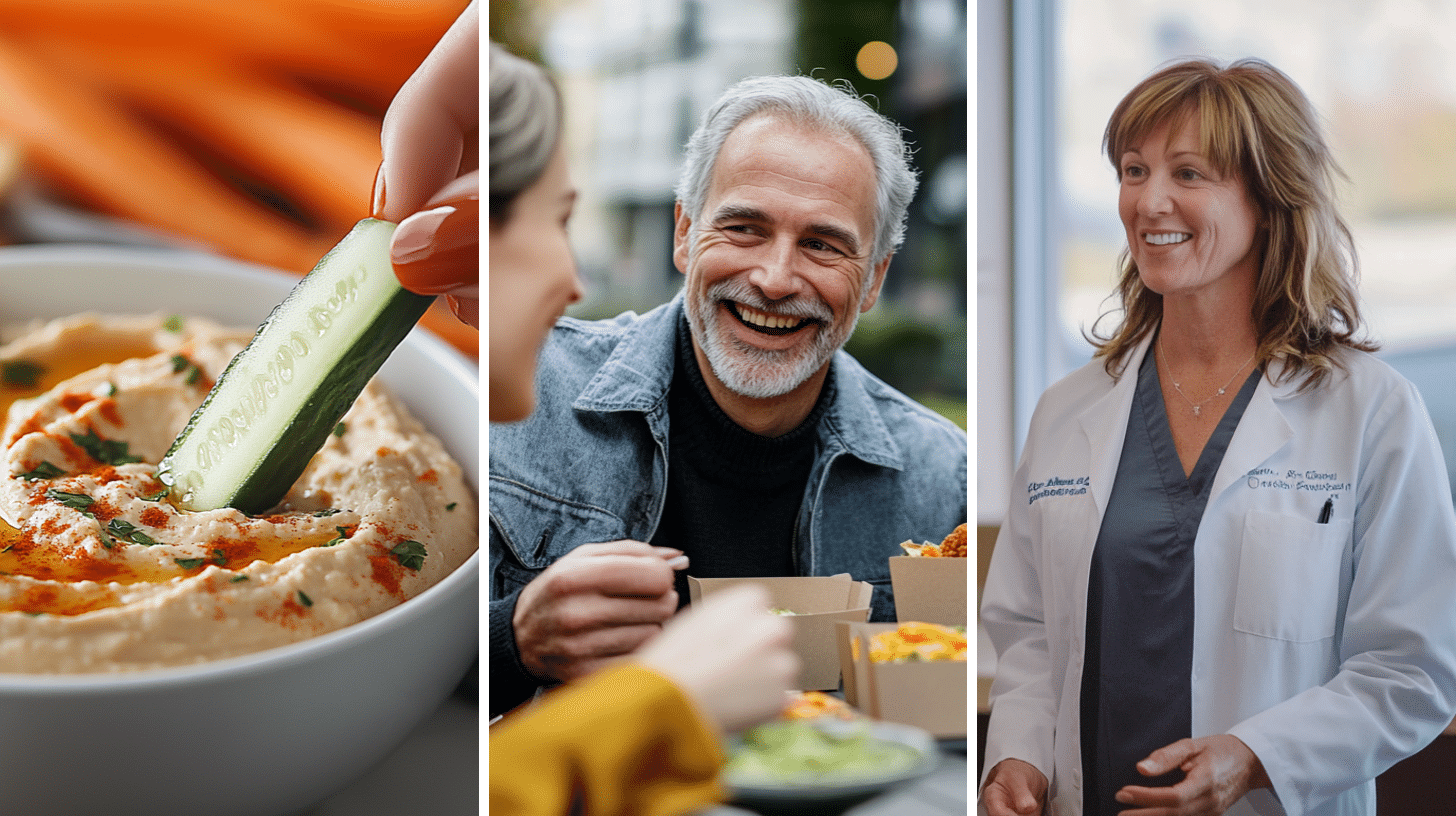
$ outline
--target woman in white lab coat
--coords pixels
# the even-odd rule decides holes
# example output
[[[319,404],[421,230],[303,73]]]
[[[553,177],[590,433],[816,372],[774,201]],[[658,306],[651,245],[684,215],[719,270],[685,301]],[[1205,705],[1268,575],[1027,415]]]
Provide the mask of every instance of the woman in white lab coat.
[[[1108,336],[1095,336],[1097,359],[1047,390],[1035,411],[983,595],[981,618],[998,652],[981,800],[987,814],[1307,814],[1375,814],[1375,775],[1431,742],[1456,712],[1456,521],[1439,446],[1419,394],[1361,339],[1352,239],[1333,206],[1334,165],[1303,92],[1281,72],[1257,60],[1222,66],[1202,60],[1170,64],[1135,87],[1113,112],[1104,145],[1120,179],[1119,211],[1130,244],[1121,269],[1122,320]]]

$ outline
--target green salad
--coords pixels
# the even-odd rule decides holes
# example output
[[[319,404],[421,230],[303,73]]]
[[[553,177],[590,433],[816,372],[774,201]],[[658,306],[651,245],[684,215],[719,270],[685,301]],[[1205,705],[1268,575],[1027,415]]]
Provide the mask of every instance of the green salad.
[[[895,776],[915,766],[920,760],[918,752],[908,746],[873,737],[862,723],[842,736],[827,733],[803,720],[770,722],[745,732],[740,745],[730,756],[724,773],[730,782],[741,785],[766,786],[785,784],[840,784]]]

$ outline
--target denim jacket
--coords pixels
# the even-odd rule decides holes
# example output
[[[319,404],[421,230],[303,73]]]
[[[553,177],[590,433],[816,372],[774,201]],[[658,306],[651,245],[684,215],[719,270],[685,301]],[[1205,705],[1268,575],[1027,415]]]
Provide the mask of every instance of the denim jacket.
[[[667,483],[668,400],[683,305],[682,295],[641,316],[629,312],[606,321],[558,320],[538,359],[536,412],[524,422],[489,426],[489,537],[491,714],[501,713],[528,698],[539,684],[522,668],[510,620],[521,589],[552,562],[581,544],[626,539],[650,542],[661,518]],[[802,575],[848,574],[874,585],[871,620],[895,620],[887,558],[900,554],[901,541],[938,541],[968,517],[967,438],[958,427],[884,384],[842,351],[833,358],[836,393],[818,428],[815,457],[796,527],[796,562]]]

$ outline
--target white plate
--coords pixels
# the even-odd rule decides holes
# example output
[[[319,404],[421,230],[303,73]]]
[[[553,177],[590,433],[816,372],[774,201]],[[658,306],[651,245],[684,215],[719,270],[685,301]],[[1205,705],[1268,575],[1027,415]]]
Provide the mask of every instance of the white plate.
[[[731,776],[725,776],[724,781],[730,789],[732,801],[736,804],[762,814],[836,814],[898,786],[920,778],[932,772],[939,762],[939,751],[935,739],[923,729],[891,722],[867,721],[869,733],[872,738],[907,746],[918,755],[917,763],[902,771],[878,776],[869,776],[851,781],[796,784],[749,784],[734,780]],[[830,734],[842,735],[860,727],[861,723],[825,719],[814,724]],[[727,749],[730,755],[740,742],[736,736],[729,739]]]

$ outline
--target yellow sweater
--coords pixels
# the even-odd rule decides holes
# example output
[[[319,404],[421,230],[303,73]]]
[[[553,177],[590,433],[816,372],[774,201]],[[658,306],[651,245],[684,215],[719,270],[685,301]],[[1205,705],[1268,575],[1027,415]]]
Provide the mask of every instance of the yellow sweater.
[[[534,706],[509,714],[489,731],[489,805],[492,816],[565,816],[578,801],[584,816],[675,816],[696,812],[723,801],[725,792],[716,776],[726,760],[716,732],[680,690],[664,676],[638,665],[625,663],[555,689]]]

